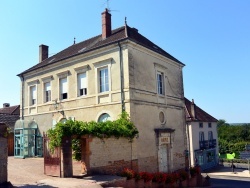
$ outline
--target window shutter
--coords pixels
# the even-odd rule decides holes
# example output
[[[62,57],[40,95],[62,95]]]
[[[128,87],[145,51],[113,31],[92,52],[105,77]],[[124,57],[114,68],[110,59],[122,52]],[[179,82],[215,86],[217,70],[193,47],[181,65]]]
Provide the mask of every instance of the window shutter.
[[[67,82],[67,78],[64,78],[60,80],[61,82],[61,93],[67,93],[67,89],[68,85]]]
[[[81,87],[79,89],[87,88],[87,82],[86,77],[86,73],[80,73],[82,74],[78,74],[79,87]]]
[[[46,82],[48,83],[45,83],[45,91],[50,91],[51,89],[51,87],[50,82]]]
[[[33,86],[31,89],[32,99],[36,99],[36,92],[37,94],[36,90],[36,86]]]

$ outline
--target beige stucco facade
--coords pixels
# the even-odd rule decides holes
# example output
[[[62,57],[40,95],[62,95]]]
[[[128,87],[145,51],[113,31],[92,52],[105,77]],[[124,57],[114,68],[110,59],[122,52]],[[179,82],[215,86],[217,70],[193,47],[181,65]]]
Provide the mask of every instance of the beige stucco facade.
[[[106,166],[113,161],[123,160],[128,161],[137,160],[139,169],[153,172],[158,171],[173,171],[185,167],[185,156],[184,152],[187,148],[186,140],[184,100],[182,73],[183,64],[178,63],[162,55],[129,40],[121,41],[121,51],[118,43],[110,45],[66,59],[60,61],[27,73],[23,75],[24,80],[21,84],[21,115],[25,119],[34,121],[37,123],[40,133],[45,132],[63,119],[70,119],[85,121],[98,121],[99,117],[105,113],[109,115],[111,120],[116,120],[121,113],[122,109],[121,90],[121,78],[124,77],[124,106],[130,117],[139,131],[139,136],[131,143],[122,139],[116,140],[108,139],[105,143],[95,137],[90,144],[91,155],[90,156],[90,163],[91,167],[97,167]],[[108,68],[108,78],[109,90],[105,92],[100,92],[99,79],[99,71],[103,68]],[[87,88],[87,95],[82,96],[78,96],[78,86],[77,75],[82,72],[86,72]],[[60,79],[67,78],[67,99],[61,99],[60,92]],[[157,73],[163,74],[163,94],[158,94],[157,89]],[[49,81],[51,88],[51,101],[45,103],[45,91],[44,86]],[[31,106],[31,88],[36,88],[32,95],[37,94],[32,98],[37,101]],[[121,64],[123,72],[121,74]],[[119,155],[111,153],[120,153]]]

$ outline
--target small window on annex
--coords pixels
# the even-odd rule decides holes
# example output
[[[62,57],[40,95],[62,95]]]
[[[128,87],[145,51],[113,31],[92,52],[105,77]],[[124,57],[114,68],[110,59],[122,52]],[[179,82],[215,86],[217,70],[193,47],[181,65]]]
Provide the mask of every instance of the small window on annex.
[[[204,141],[204,132],[200,131],[202,132],[199,132],[199,141]]]
[[[199,123],[199,128],[203,128],[203,123]]]
[[[43,153],[43,139],[38,129],[38,126],[36,122],[32,120],[31,121],[25,120],[19,120],[15,122],[14,137],[14,141],[15,145],[14,150],[14,156],[18,158],[32,157],[39,156],[37,157],[42,157]]]
[[[208,128],[211,128],[212,126],[212,124],[210,123],[208,123]]]
[[[104,114],[100,115],[99,119],[98,117],[98,122],[104,122],[112,120],[111,119],[110,115],[106,113],[102,113]]]
[[[214,132],[210,131],[208,133],[208,140],[213,140],[213,133]]]

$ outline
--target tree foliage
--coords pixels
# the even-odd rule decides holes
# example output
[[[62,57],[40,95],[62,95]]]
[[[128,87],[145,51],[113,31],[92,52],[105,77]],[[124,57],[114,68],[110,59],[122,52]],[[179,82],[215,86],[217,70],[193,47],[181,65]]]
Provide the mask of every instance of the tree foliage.
[[[245,149],[245,145],[249,143],[250,143],[250,124],[236,124],[238,125],[233,124],[229,124],[224,120],[219,120],[217,125],[218,129],[219,147],[219,151],[221,154],[237,152],[244,151]]]

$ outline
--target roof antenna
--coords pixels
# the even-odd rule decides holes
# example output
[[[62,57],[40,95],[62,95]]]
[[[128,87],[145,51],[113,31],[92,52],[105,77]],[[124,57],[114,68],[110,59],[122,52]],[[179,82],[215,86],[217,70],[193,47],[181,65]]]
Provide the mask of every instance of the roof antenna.
[[[75,40],[76,38],[74,36],[74,43],[75,45]]]
[[[103,3],[102,7],[103,6],[106,4],[106,8],[109,13],[112,11],[116,11],[120,12],[117,10],[111,10],[109,4],[110,6],[110,0],[104,0],[107,2]]]
[[[128,37],[128,33],[127,24],[127,17],[125,17],[125,36]]]

